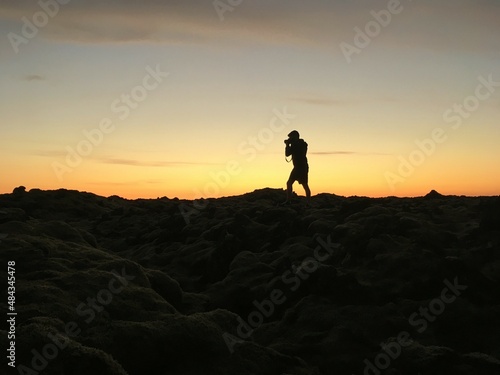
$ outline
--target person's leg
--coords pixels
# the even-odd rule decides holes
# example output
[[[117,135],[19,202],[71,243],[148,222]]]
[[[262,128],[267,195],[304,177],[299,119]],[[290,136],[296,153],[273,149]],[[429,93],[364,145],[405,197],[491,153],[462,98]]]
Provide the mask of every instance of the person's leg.
[[[311,196],[311,192],[309,187],[308,184],[309,183],[304,183],[303,185],[306,195],[307,199],[309,200]]]
[[[290,202],[292,198],[292,190],[293,184],[296,180],[297,179],[296,176],[297,171],[296,171],[295,167],[294,167],[291,172],[288,180],[286,184],[287,185],[287,189],[286,193],[287,195],[286,202]]]
[[[307,202],[308,206],[310,204],[311,192],[308,184],[308,180],[309,166],[307,165],[306,167],[304,183],[303,186],[306,194]]]
[[[287,202],[291,201],[292,195],[292,189],[293,183],[294,181],[290,178],[287,182]]]

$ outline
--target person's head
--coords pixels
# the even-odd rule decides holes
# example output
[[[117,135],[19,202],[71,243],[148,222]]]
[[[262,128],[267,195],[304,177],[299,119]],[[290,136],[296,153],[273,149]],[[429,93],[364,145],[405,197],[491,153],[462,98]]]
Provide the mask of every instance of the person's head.
[[[294,130],[288,134],[288,136],[290,140],[294,140],[299,139],[300,135],[299,135],[298,131]]]

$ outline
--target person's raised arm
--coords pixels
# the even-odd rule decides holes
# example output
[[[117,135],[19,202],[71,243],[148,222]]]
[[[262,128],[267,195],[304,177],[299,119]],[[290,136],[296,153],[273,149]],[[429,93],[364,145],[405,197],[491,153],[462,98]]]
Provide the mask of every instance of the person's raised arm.
[[[287,157],[291,155],[292,154],[292,150],[291,143],[287,140],[285,140],[286,147],[285,148],[285,156]]]

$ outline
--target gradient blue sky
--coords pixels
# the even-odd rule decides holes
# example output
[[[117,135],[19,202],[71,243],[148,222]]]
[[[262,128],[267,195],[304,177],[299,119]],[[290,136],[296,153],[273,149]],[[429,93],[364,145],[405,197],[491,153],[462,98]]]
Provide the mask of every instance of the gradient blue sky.
[[[37,1],[3,1],[0,6],[0,87],[2,192],[9,192],[17,185],[50,189],[61,187],[132,198],[165,196],[189,198],[238,194],[262,187],[283,187],[292,166],[284,161],[283,140],[290,130],[297,129],[309,144],[310,184],[313,193],[328,192],[344,195],[403,196],[423,195],[433,188],[447,194],[491,195],[500,193],[500,86],[463,119],[458,130],[442,117],[446,111],[475,93],[481,77],[500,82],[500,1],[400,1],[400,12],[348,63],[340,47],[342,42],[354,45],[355,27],[363,28],[374,19],[371,12],[386,10],[390,1],[244,1],[220,18],[212,1],[69,1],[25,44],[16,53],[10,40],[13,33],[22,36],[23,16],[30,20],[42,9]],[[66,165],[67,146],[74,149],[84,138],[82,131],[96,129],[104,118],[109,118],[115,127],[78,165],[58,179],[53,164]],[[170,74],[123,120],[112,109],[112,103],[141,84],[149,66]],[[415,142],[430,137],[435,128],[443,128],[447,139],[409,173],[400,174],[401,158],[407,160],[417,148]],[[276,113],[285,109],[295,117],[256,150],[256,157],[249,160],[247,140],[265,132]],[[236,161],[239,169],[214,187],[214,175],[224,176],[228,161]]]

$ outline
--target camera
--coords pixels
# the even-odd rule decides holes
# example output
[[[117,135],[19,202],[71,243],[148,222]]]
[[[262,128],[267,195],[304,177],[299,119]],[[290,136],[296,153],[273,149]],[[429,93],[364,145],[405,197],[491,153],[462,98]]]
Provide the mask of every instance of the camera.
[[[290,139],[285,139],[284,142],[288,147],[292,142]]]

